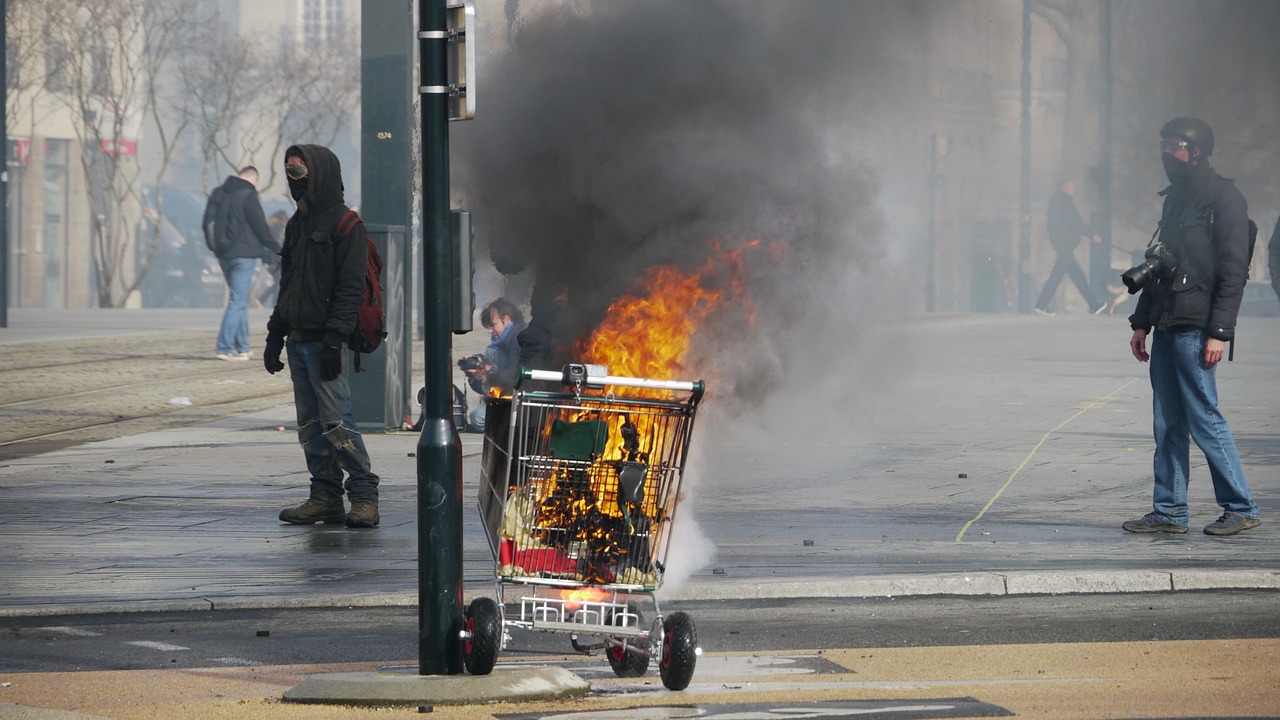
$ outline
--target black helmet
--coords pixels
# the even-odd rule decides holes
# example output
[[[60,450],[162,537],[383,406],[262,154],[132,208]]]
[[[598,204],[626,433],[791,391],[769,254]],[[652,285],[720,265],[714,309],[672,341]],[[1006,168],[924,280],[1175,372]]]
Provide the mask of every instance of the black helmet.
[[[1180,117],[1168,121],[1162,128],[1160,134],[1162,138],[1179,138],[1200,149],[1203,155],[1208,156],[1212,154],[1214,143],[1214,137],[1211,128],[1202,120],[1191,117]]]

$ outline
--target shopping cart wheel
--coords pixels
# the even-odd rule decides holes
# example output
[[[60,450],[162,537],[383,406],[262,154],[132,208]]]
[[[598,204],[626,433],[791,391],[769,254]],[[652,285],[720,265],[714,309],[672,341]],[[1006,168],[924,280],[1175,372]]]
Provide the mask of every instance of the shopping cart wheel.
[[[671,690],[684,690],[691,682],[697,659],[697,641],[695,627],[690,617],[685,612],[676,612],[664,618],[659,669],[664,686]]]
[[[502,622],[501,613],[495,601],[487,597],[476,597],[469,605],[466,611],[466,628],[468,635],[463,644],[463,657],[466,669],[471,675],[488,675],[495,665],[502,638]]]
[[[642,677],[647,671],[650,657],[648,653],[639,651],[633,647],[627,641],[620,645],[612,645],[606,649],[606,653],[609,663],[616,676],[623,678],[631,678]]]

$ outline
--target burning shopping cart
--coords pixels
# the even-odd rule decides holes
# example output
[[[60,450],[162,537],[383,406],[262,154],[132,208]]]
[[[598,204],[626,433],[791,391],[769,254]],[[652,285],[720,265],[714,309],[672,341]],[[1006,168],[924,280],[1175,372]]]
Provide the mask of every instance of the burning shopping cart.
[[[664,615],[653,593],[661,585],[696,408],[703,395],[704,383],[607,376],[604,367],[574,364],[559,372],[522,369],[515,392],[510,398],[488,398],[479,508],[496,567],[496,599],[478,597],[467,606],[462,646],[465,667],[473,674],[488,674],[509,640],[508,627],[569,634],[574,649],[584,652],[603,650],[618,677],[641,677],[655,655],[665,687],[680,691],[690,683],[699,651],[693,622],[685,612]],[[524,389],[534,380],[557,390]]]

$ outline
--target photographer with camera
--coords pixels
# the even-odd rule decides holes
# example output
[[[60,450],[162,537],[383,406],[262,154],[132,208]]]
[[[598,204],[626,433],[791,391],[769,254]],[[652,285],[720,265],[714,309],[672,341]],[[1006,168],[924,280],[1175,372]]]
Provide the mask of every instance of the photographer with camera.
[[[1219,177],[1209,164],[1214,142],[1212,131],[1201,119],[1182,117],[1167,122],[1160,132],[1163,165],[1171,184],[1160,193],[1165,198],[1156,237],[1144,263],[1123,274],[1131,293],[1142,290],[1134,313],[1129,319],[1133,332],[1129,347],[1138,362],[1150,361],[1155,438],[1153,512],[1123,523],[1123,530],[1136,533],[1185,533],[1188,529],[1187,491],[1190,469],[1190,436],[1206,457],[1216,499],[1224,514],[1203,529],[1207,535],[1232,535],[1260,525],[1258,506],[1254,503],[1231,431],[1218,406],[1215,371],[1234,332],[1248,270],[1250,247],[1246,200],[1230,179]],[[1149,334],[1152,341],[1149,355],[1145,345]]]
[[[494,388],[509,392],[514,386],[519,362],[520,348],[517,337],[526,327],[521,311],[507,300],[500,298],[487,305],[481,312],[481,322],[491,335],[491,341],[483,355],[472,355],[458,360],[458,365],[466,377],[469,385],[482,398],[476,407],[468,413],[467,430],[471,432],[484,432],[486,406],[483,399]]]

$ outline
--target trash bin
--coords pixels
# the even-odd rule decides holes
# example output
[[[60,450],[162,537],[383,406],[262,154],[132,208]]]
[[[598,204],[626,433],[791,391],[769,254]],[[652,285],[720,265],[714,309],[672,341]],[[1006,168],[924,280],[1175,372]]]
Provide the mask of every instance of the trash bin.
[[[350,380],[353,415],[360,430],[381,432],[390,429],[398,429],[411,412],[412,390],[411,382],[412,356],[411,308],[412,290],[409,283],[411,254],[404,226],[366,224],[366,230],[377,248],[383,262],[382,288],[387,336],[377,350],[360,358],[361,372],[351,374]]]

